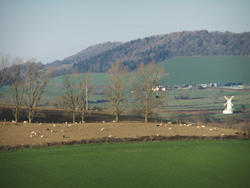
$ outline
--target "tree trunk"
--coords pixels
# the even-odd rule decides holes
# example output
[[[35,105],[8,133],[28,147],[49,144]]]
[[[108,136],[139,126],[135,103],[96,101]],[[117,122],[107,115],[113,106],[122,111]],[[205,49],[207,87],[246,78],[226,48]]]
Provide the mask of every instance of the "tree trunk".
[[[32,121],[32,116],[30,111],[28,117],[29,115],[29,123],[33,122]]]
[[[116,114],[116,122],[119,122],[119,114]]]
[[[85,113],[83,109],[82,111],[82,122],[83,124],[85,117]]]
[[[145,114],[145,121],[147,124],[148,120],[148,116],[149,115]]]
[[[73,111],[73,125],[75,122],[75,111]]]

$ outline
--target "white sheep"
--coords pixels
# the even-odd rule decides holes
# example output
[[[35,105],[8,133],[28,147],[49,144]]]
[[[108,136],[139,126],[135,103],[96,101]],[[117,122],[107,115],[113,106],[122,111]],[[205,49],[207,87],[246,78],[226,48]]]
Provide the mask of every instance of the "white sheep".
[[[67,122],[64,123],[67,124]]]
[[[172,128],[169,128],[170,131]]]
[[[71,124],[69,124],[69,127],[71,127]]]
[[[112,136],[113,135],[109,135],[110,139]]]
[[[42,125],[42,123],[39,123],[39,125]]]
[[[53,131],[54,130],[51,130],[51,134]]]
[[[32,138],[32,135],[30,135],[30,138]]]
[[[64,130],[61,131],[64,132]]]
[[[162,123],[160,123],[160,126],[162,126]]]
[[[101,131],[105,130],[103,129],[105,128],[101,128]]]
[[[76,121],[75,124],[78,124]]]
[[[55,125],[54,123],[53,127],[57,126]]]
[[[41,135],[41,139],[42,138],[45,136]]]
[[[203,128],[205,128],[205,125],[200,126]]]
[[[159,135],[160,134],[157,134],[157,138]]]
[[[36,132],[32,131],[31,134],[34,134]]]
[[[16,121],[12,120],[12,123],[16,123]]]
[[[113,120],[114,123],[117,121]]]
[[[197,126],[197,128],[200,128],[200,126]]]
[[[214,129],[210,128],[210,132],[211,131]]]
[[[182,126],[182,124],[178,124],[181,126]]]
[[[223,136],[224,136],[224,134],[220,135]]]
[[[105,123],[105,121],[102,122]]]
[[[28,121],[24,121],[23,123],[28,123]]]
[[[167,127],[167,124],[165,124],[165,127]]]

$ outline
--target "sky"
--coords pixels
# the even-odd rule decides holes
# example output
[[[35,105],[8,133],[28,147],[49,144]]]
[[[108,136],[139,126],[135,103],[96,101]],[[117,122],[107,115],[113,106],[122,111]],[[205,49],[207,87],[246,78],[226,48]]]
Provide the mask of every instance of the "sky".
[[[34,58],[44,64],[50,63],[56,60],[61,60],[67,57],[75,54],[90,46],[101,43],[111,41],[127,42],[128,41],[160,34],[166,34],[171,32],[200,30],[205,29],[209,31],[228,31],[238,33],[250,31],[250,0],[0,0],[0,54],[8,54],[12,58],[21,57],[26,61],[30,58]]]

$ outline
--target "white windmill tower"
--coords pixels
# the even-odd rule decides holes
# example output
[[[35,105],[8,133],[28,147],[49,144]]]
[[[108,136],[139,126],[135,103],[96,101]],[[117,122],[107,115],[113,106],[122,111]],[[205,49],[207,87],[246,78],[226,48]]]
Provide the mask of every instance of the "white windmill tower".
[[[227,105],[227,107],[223,112],[223,114],[232,114],[234,110],[232,107],[233,106],[232,101],[232,100],[234,96],[233,96],[229,99],[225,96],[223,97],[225,97],[227,101],[224,105],[224,106]]]

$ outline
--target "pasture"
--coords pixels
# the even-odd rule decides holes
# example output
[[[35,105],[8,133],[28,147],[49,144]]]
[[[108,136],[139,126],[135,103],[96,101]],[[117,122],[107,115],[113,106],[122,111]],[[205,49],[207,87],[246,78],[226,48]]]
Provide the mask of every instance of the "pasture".
[[[156,123],[126,122],[115,123],[111,122],[101,123],[93,123],[71,124],[58,124],[34,123],[30,124],[26,123],[19,123],[16,126],[15,123],[7,122],[0,122],[0,146],[33,145],[43,144],[48,143],[59,143],[63,141],[67,142],[68,141],[98,139],[109,137],[114,138],[137,138],[145,136],[174,136],[178,135],[183,136],[188,136],[209,137],[218,136],[221,138],[231,135],[240,135],[244,133],[237,130],[218,127],[211,127],[205,126],[203,129],[200,125],[197,129],[197,125],[187,126],[187,125]],[[240,134],[236,134],[237,131]]]
[[[64,146],[52,148],[39,148],[22,150],[4,151],[0,151],[0,187],[195,187],[239,187],[246,188],[250,186],[250,159],[250,140],[223,140],[213,141],[197,140],[195,141],[150,142],[136,143],[104,144],[92,144],[68,146]]]

